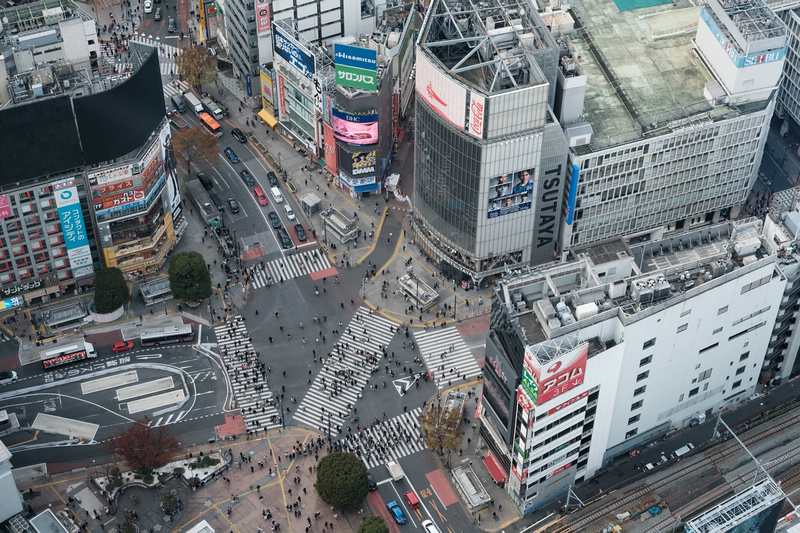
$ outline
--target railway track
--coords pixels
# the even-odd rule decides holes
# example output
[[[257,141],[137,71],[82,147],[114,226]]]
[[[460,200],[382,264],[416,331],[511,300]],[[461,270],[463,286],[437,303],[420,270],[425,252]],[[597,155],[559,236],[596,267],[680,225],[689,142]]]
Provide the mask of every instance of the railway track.
[[[765,440],[800,422],[800,413],[788,413],[776,419],[778,423],[772,426],[768,427],[763,431],[755,433],[744,438],[740,437],[744,444],[749,447]],[[719,468],[719,462],[729,456],[734,449],[739,448],[739,444],[734,440],[729,441],[719,449],[715,449],[713,453],[705,455]],[[750,429],[756,429],[762,426],[756,426]],[[748,429],[747,433],[751,432]]]

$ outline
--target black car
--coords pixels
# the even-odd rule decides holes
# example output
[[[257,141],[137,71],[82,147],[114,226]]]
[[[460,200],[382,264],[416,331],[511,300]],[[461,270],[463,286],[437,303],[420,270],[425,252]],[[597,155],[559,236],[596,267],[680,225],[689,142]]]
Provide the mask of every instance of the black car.
[[[256,183],[253,177],[248,170],[243,170],[241,171],[240,172],[240,176],[247,186],[252,187],[256,185]]]
[[[245,143],[247,142],[247,138],[243,132],[238,128],[234,128],[231,132],[234,137],[235,138],[241,143]]]
[[[278,229],[282,227],[282,225],[280,219],[277,214],[273,211],[271,211],[268,215],[269,218],[272,225],[274,229]]]
[[[162,20],[162,13],[161,8],[157,8],[154,13],[154,19],[155,21],[159,21]]]
[[[284,228],[280,228],[277,230],[280,240],[281,238],[283,248],[286,249],[292,248],[293,244],[288,234]]]
[[[271,188],[272,187],[277,187],[279,186],[279,182],[277,177],[275,173],[271,171],[267,173]]]
[[[369,491],[374,491],[378,489],[378,486],[375,479],[370,472],[368,474]]]
[[[177,27],[174,18],[170,17],[168,20],[168,31],[169,33],[173,33],[177,32]]]
[[[294,229],[297,235],[298,239],[298,240],[302,242],[307,240],[307,237],[304,229],[302,225],[298,223],[294,225]]]
[[[231,213],[238,213],[239,211],[239,207],[237,201],[233,198],[232,197],[227,200]]]

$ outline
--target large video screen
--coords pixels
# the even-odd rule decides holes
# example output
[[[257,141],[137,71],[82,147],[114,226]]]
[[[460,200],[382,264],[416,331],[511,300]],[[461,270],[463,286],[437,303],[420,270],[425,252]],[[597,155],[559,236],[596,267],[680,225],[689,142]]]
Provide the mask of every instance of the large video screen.
[[[155,48],[152,53],[139,70],[125,82],[107,91],[73,100],[75,112],[86,164],[90,165],[112,160],[139,149],[157,129],[165,114],[165,105],[158,57]]]
[[[357,115],[341,111],[334,108],[332,111],[332,124],[335,138],[350,145],[368,145],[375,144],[379,141],[378,114],[364,115]]]
[[[49,174],[53,174],[83,165],[80,140],[73,116],[69,96],[64,96],[33,102],[29,104],[10,106],[0,112],[0,146],[5,155],[0,166],[0,186]]]

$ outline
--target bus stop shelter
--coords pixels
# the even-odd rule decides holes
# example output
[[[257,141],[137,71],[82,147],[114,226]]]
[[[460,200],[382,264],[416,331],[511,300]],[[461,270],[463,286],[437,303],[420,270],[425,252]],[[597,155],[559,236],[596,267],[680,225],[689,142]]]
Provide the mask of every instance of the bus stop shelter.
[[[301,206],[304,213],[308,216],[310,216],[321,210],[321,201],[319,197],[312,193],[310,193],[301,198]]]

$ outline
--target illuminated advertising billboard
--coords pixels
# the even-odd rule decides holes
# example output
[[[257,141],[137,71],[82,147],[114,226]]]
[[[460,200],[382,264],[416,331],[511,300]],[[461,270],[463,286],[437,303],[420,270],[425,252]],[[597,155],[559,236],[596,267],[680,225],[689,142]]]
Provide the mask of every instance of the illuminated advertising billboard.
[[[526,169],[521,171],[509,174],[502,174],[490,180],[488,200],[488,215],[489,219],[531,209],[532,203],[533,184],[535,169]]]
[[[338,174],[337,167],[336,142],[333,130],[329,124],[323,122],[323,130],[325,149],[324,154],[327,170],[333,174]]]
[[[334,44],[334,51],[335,71],[337,85],[369,90],[377,90],[377,54],[376,50],[340,44]]]
[[[269,0],[256,0],[256,7],[257,29],[258,35],[262,35],[269,32],[271,29],[271,22],[270,15]]]
[[[12,213],[10,204],[8,199],[8,195],[4,194],[0,194],[0,220],[9,217]]]
[[[274,48],[274,52],[278,55],[309,79],[312,78],[315,72],[315,60],[314,56],[298,43],[284,34],[282,29],[277,26],[273,28]]]
[[[74,180],[68,180],[53,185],[52,187],[64,237],[71,269],[75,277],[85,276],[93,273],[93,263],[85,224],[76,185]]]
[[[264,103],[263,107],[268,107],[266,106],[274,107],[272,80],[271,73],[267,69],[260,65],[260,71],[261,93]]]
[[[352,154],[352,175],[374,174],[376,170],[376,151],[371,151],[369,152],[359,152]]]
[[[464,130],[466,119],[465,113],[466,103],[466,89],[458,84],[449,77],[435,67],[425,53],[418,53],[416,58],[417,64],[415,89],[418,95],[424,100],[437,112],[460,129]]]
[[[578,347],[550,362],[543,367],[529,350],[526,350],[525,359],[525,366],[531,368],[533,378],[538,386],[538,397],[536,404],[541,405],[583,383],[585,375],[585,371],[588,354],[588,343],[584,343]]]
[[[367,145],[376,144],[379,138],[378,119],[378,114],[362,115],[357,115],[344,112],[334,108],[332,110],[332,124],[335,138],[348,144],[355,145]]]
[[[215,0],[206,1],[204,0],[202,5],[203,21],[202,25],[205,39],[209,42],[215,42],[217,39],[217,22],[216,5]]]

